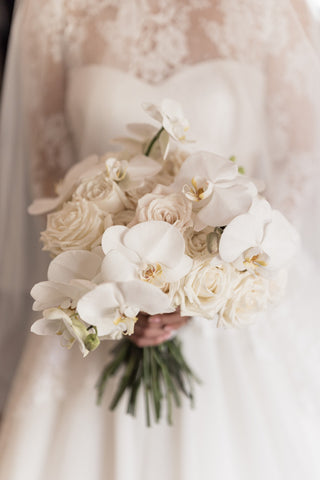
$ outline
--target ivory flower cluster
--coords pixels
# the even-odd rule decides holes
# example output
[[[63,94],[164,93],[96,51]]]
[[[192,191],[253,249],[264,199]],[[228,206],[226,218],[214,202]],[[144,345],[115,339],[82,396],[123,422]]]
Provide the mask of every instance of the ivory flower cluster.
[[[254,181],[242,173],[234,162],[209,152],[201,151],[190,154],[176,143],[186,144],[189,125],[179,104],[167,98],[160,106],[145,104],[145,109],[157,125],[134,124],[128,127],[134,138],[118,139],[125,147],[119,152],[89,157],[72,168],[58,186],[56,197],[36,200],[29,209],[31,214],[47,213],[47,228],[41,235],[44,249],[54,256],[48,270],[48,279],[35,285],[31,292],[34,310],[42,312],[42,317],[33,324],[32,332],[42,335],[58,334],[64,346],[78,345],[84,357],[105,339],[118,339],[133,333],[140,311],[151,315],[171,312],[179,307],[182,315],[199,316],[216,322],[219,327],[240,327],[252,323],[259,313],[278,301],[284,291],[287,267],[299,245],[298,235],[290,223],[259,194]]]

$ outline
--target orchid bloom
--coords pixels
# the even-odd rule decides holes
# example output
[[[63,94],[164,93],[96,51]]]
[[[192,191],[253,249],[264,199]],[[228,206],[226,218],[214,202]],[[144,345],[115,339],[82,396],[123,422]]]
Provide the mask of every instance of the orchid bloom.
[[[129,282],[107,283],[100,284],[81,298],[78,303],[77,309],[80,316],[88,324],[96,326],[99,336],[106,338],[119,339],[124,335],[131,335],[134,331],[134,326],[136,322],[139,311],[145,312],[151,315],[171,311],[169,297],[156,287],[140,281],[127,281]]]
[[[185,117],[181,105],[177,102],[170,99],[163,99],[160,106],[150,103],[144,103],[143,107],[148,114],[155,120],[159,122],[167,133],[174,139],[182,142],[186,140],[185,134],[189,127],[189,122]]]
[[[184,254],[185,248],[184,238],[177,228],[170,224],[163,221],[147,221],[129,228],[122,226],[112,226],[106,230],[102,238],[102,247],[106,256],[102,263],[101,274],[105,281],[124,281],[138,279],[162,287],[167,283],[177,281],[189,271],[192,265],[192,260]]]
[[[125,150],[131,154],[137,155],[143,153],[146,146],[157,133],[157,127],[150,124],[142,123],[131,123],[126,125],[129,135],[131,134],[134,136],[126,137],[119,137],[112,139],[112,143],[117,145],[121,145]]]
[[[28,213],[32,215],[38,215],[50,212],[57,209],[59,207],[70,198],[74,190],[80,183],[83,178],[92,176],[101,171],[101,166],[99,156],[93,155],[74,165],[67,173],[63,180],[58,185],[56,190],[58,195],[56,197],[35,199],[28,209]]]
[[[102,258],[100,254],[87,251],[77,250],[70,250],[62,253],[53,259],[48,268],[48,280],[35,284],[31,291],[31,295],[34,299],[33,310],[40,311],[54,307],[60,307],[64,309],[75,308],[80,297],[95,286],[95,277],[99,274]]]
[[[86,346],[86,339],[90,334],[85,324],[79,319],[78,315],[74,312],[57,308],[51,308],[45,310],[43,313],[43,318],[34,322],[31,328],[32,332],[38,335],[57,335],[61,337],[61,343],[64,347],[71,348],[76,341],[84,357],[89,353],[89,349]]]
[[[251,206],[253,198],[257,193],[256,186],[242,175],[239,175],[237,166],[233,163],[209,152],[197,152],[188,157],[183,164],[174,182],[170,188],[176,191],[182,191],[188,200],[192,201],[195,218],[195,230],[199,231],[208,226],[214,227],[227,225],[233,218],[242,213],[246,213]]]
[[[280,212],[276,210],[272,210],[268,202],[264,199],[257,197],[254,202],[248,213],[240,215],[232,220],[230,224],[224,229],[220,240],[219,251],[221,258],[227,262],[234,262],[235,266],[240,270],[247,270],[263,274],[268,274],[285,266],[294,255],[299,245],[299,237],[296,231]]]
[[[154,160],[144,155],[137,155],[128,161],[119,159],[114,157],[110,157],[105,160],[105,166],[108,177],[112,180],[117,183],[120,188],[125,191],[142,186],[144,183],[146,178],[154,176],[161,170],[162,166]]]

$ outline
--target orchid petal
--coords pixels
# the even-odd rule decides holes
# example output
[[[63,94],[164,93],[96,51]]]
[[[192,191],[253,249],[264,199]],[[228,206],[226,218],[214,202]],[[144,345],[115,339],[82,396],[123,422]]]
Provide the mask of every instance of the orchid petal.
[[[62,204],[63,200],[62,201],[60,197],[55,197],[51,198],[43,198],[35,199],[31,205],[29,206],[27,210],[30,215],[40,215],[45,213],[50,212],[56,209]]]
[[[104,233],[102,237],[102,248],[105,255],[112,250],[118,250],[123,248],[123,237],[125,233],[129,230],[127,227],[120,225],[116,225],[108,228]]]
[[[51,319],[43,318],[34,322],[31,327],[31,332],[36,334],[39,335],[56,335],[61,325],[61,321],[63,321],[59,318],[57,318]]]
[[[157,128],[154,126],[149,124],[143,123],[131,123],[126,125],[127,129],[132,133],[137,136],[142,140],[144,140],[153,137],[157,132]]]
[[[220,239],[219,252],[222,259],[227,262],[232,262],[238,258],[241,254],[249,248],[257,245],[262,240],[263,232],[263,226],[261,222],[257,222],[255,217],[249,214],[243,214],[235,218],[224,230]]]
[[[180,170],[173,185],[181,188],[185,183],[189,183],[194,176],[199,176],[204,177],[213,182],[217,180],[222,180],[224,181],[231,180],[237,176],[237,166],[221,157],[210,152],[200,151],[202,152],[197,152],[189,156],[182,165]]]
[[[30,293],[35,301],[33,305],[33,310],[38,311],[53,307],[63,306],[67,308],[71,302],[74,297],[77,297],[78,289],[77,287],[62,283],[46,281],[44,281],[34,285]]]
[[[163,221],[148,221],[136,225],[127,231],[124,237],[124,243],[126,247],[136,251],[140,258],[152,263],[155,262],[159,263],[171,268],[176,266],[179,262],[181,257],[184,253],[184,238],[177,228]]]
[[[256,196],[253,200],[252,204],[249,211],[250,214],[253,215],[263,223],[266,223],[270,221],[272,217],[272,209],[268,201],[260,196]]]
[[[139,180],[144,181],[145,177],[153,176],[157,174],[162,169],[162,165],[158,162],[144,155],[137,155],[131,159],[128,165],[127,171],[130,181],[135,182]]]
[[[91,252],[82,250],[72,250],[61,253],[53,259],[48,268],[48,281],[69,283],[72,279],[77,279],[92,280],[97,274],[101,265],[101,257]]]
[[[252,202],[252,197],[245,187],[238,185],[232,185],[226,188],[222,188],[216,187],[213,195],[209,203],[199,211],[198,216],[201,221],[211,226],[224,226],[230,223],[235,217],[248,211]]]
[[[263,249],[270,258],[270,262],[268,266],[271,269],[277,269],[281,268],[287,264],[297,251],[299,244],[299,236],[297,232],[284,216],[278,210],[272,210],[272,221],[265,227],[265,235],[262,244]]]
[[[162,115],[159,110],[159,108],[155,105],[151,103],[147,102],[144,102],[142,105],[143,108],[150,117],[159,122],[162,123]]]
[[[72,194],[75,187],[79,182],[84,174],[88,174],[89,171],[94,167],[97,167],[99,163],[99,157],[93,155],[74,165],[68,172],[64,178],[61,185],[59,195],[53,198],[48,198],[38,199],[33,202],[28,209],[28,213],[35,215],[46,213],[56,209],[69,198]],[[96,170],[96,168],[92,172],[93,174]]]
[[[121,251],[113,250],[108,253],[103,261],[101,269],[102,277],[104,282],[110,282],[127,281],[131,280],[138,279],[138,270],[136,262],[132,262],[132,251],[127,250],[127,252],[123,250]],[[139,259],[136,255],[136,261],[139,262]],[[124,254],[126,253],[129,255]]]
[[[89,292],[80,299],[77,306],[77,310],[82,320],[83,320],[90,325],[95,325],[98,330],[98,335],[108,335],[114,328],[113,320],[115,319],[115,311],[120,306],[121,298],[119,303],[119,293],[117,290],[116,284],[112,283],[103,283]]]
[[[153,315],[172,311],[169,297],[158,288],[145,282],[137,281],[132,281],[130,282],[121,282],[117,283],[117,287],[122,294],[125,303],[129,306],[135,307],[140,311]]]
[[[191,270],[193,262],[191,258],[186,255],[183,255],[179,264],[175,267],[171,269],[167,270],[164,271],[164,281],[167,282],[171,283],[179,280],[182,278]]]
[[[166,159],[167,156],[169,151],[170,143],[170,138],[168,133],[164,130],[161,134],[159,140],[159,142],[161,153],[163,157],[163,159]]]

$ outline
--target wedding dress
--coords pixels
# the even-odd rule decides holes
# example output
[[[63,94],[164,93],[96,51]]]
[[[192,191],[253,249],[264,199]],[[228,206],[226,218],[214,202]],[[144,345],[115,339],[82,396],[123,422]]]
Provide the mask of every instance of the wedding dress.
[[[38,236],[41,220],[26,217],[26,208],[33,195],[48,195],[70,165],[92,153],[100,154],[115,149],[112,139],[124,135],[126,122],[148,121],[140,106],[143,101],[157,102],[166,96],[181,102],[197,142],[192,148],[208,149],[225,156],[236,155],[238,163],[245,166],[247,173],[265,181],[267,198],[296,224],[302,234],[302,249],[291,269],[287,296],[273,312],[261,316],[255,325],[244,330],[220,330],[208,321],[196,317],[180,333],[186,356],[203,381],[196,391],[196,408],[192,410],[187,403],[174,412],[174,427],[162,423],[150,429],[146,428],[142,402],[136,419],[126,415],[124,403],[112,414],[107,408],[116,383],[109,384],[102,407],[96,406],[94,384],[107,359],[112,342],[106,342],[84,360],[79,351],[62,349],[57,339],[29,335],[4,415],[0,451],[0,480],[159,480],[210,480],[221,477],[225,480],[315,480],[320,478],[320,320],[318,311],[319,273],[319,171],[320,161],[319,108],[320,63],[316,43],[316,32],[304,3],[299,0],[49,0],[21,0],[16,13],[2,107],[1,140],[1,286],[3,384],[10,377],[31,309],[27,294],[33,283],[45,279],[47,258],[40,252]]]

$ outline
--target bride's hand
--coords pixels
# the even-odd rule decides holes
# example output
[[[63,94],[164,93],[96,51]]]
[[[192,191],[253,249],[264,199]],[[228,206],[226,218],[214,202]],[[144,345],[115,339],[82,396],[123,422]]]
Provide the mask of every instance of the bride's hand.
[[[138,320],[135,326],[134,334],[128,338],[139,347],[155,346],[160,344],[167,340],[171,337],[173,332],[179,329],[187,323],[190,317],[184,317],[180,316],[180,312],[178,311],[168,314],[161,314],[150,316],[146,314],[140,313],[138,317]]]

